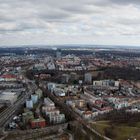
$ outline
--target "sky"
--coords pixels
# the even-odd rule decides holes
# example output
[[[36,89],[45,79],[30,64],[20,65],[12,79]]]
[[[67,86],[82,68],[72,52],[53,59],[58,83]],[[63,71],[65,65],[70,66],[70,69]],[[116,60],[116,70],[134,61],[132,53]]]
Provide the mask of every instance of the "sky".
[[[26,45],[50,45],[73,44],[88,44],[111,45],[131,45],[140,46],[140,0],[0,0],[0,46]]]

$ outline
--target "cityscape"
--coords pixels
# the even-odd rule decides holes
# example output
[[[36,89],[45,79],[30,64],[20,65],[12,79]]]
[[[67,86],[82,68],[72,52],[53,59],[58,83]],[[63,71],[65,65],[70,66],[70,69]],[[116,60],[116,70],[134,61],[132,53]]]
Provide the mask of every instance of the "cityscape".
[[[1,66],[0,81],[0,126],[1,138],[5,140],[25,139],[26,140],[32,139],[43,140],[50,139],[63,140],[73,140],[92,139],[98,140],[103,139],[107,140],[116,139],[140,139],[140,134],[139,122],[140,120],[140,81],[139,83],[140,75],[140,49],[125,49],[117,50],[115,47],[111,49],[99,48],[95,46],[91,47],[86,47],[86,50],[80,47],[72,47],[67,50],[67,46],[60,49],[59,47],[55,49],[36,48],[27,47],[15,49],[16,48],[3,49],[5,48],[0,49],[0,62]]]
[[[140,140],[140,0],[0,0],[0,140]]]

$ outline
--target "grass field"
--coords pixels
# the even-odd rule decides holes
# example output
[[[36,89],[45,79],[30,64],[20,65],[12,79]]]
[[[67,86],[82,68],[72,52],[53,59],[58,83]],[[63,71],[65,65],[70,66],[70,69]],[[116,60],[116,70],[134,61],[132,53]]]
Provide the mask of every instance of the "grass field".
[[[138,123],[122,124],[114,124],[108,121],[98,121],[94,123],[91,123],[92,127],[98,131],[103,135],[105,135],[113,139],[114,140],[127,140],[131,138],[134,140],[134,139],[139,140],[140,140],[140,122]]]

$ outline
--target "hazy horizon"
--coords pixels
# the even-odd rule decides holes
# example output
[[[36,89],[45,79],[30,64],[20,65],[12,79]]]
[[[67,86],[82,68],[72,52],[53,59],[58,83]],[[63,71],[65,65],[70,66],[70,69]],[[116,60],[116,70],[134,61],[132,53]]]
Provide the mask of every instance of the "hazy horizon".
[[[35,44],[31,44],[33,45],[6,45],[0,46],[0,48],[25,48],[23,47],[27,48],[31,47],[32,48],[40,48],[44,49],[47,48],[45,49],[62,48],[69,48],[67,47],[72,48],[82,48],[80,49],[85,48],[97,48],[101,49],[99,48],[106,49],[110,49],[108,48],[113,49],[140,49],[140,46],[123,45],[107,45],[91,44],[65,44],[51,45],[47,45],[37,44],[39,45]]]

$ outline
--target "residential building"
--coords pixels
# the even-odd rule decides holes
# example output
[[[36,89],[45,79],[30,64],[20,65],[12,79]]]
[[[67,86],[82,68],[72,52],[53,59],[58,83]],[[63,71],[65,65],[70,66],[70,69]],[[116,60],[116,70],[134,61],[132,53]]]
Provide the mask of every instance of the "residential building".
[[[92,74],[90,73],[85,73],[84,78],[85,82],[87,83],[91,83],[92,81]]]
[[[33,128],[42,128],[46,127],[46,123],[45,119],[41,118],[37,118],[39,119],[33,119],[30,121],[32,129]]]

